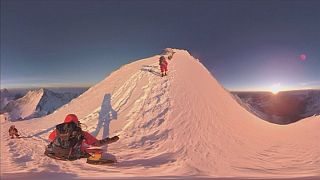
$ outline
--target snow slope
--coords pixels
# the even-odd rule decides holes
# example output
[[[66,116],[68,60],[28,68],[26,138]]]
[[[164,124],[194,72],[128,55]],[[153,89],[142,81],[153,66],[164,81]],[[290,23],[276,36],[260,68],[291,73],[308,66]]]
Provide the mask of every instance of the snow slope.
[[[17,127],[26,138],[14,140],[8,140],[7,129],[13,123],[3,123],[1,131],[1,168],[3,177],[17,178],[21,177],[40,178],[47,175],[53,178],[67,179],[76,178],[129,178],[138,177],[148,179],[164,178],[183,179],[188,176],[203,178],[210,177],[258,177],[279,178],[306,177],[311,176],[315,178],[320,177],[320,146],[318,142],[320,138],[320,117],[316,116],[285,126],[276,125],[264,121],[248,112],[235,101],[231,94],[224,89],[203,65],[186,51],[174,49],[175,53],[169,64],[169,76],[161,78],[159,73],[158,62],[159,55],[136,61],[122,67],[111,74],[105,79],[66,105],[46,117],[15,123]],[[85,164],[85,159],[69,162],[58,161],[43,156],[44,149],[48,135],[57,123],[61,123],[67,113],[75,113],[85,125],[84,129],[100,138],[117,134],[121,136],[119,141],[106,147],[110,156],[115,155],[119,162],[111,166],[97,166]]]
[[[53,112],[58,108],[67,103],[78,95],[70,93],[56,93],[51,91],[47,89],[43,89],[39,89],[30,91],[24,96],[23,97],[13,101],[11,101],[4,107],[3,111],[8,113],[9,117],[8,118],[14,121],[14,120],[25,119],[30,119],[36,117],[40,117],[49,114]]]

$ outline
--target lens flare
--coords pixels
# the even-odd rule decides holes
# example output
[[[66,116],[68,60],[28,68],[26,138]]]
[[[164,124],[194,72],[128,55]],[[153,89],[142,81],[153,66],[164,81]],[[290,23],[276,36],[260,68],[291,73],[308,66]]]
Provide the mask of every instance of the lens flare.
[[[281,89],[281,84],[279,83],[275,83],[277,84],[273,84],[271,87],[271,91],[273,94],[277,94]]]
[[[300,61],[305,61],[307,59],[307,55],[303,53],[302,55],[301,53],[299,57]]]

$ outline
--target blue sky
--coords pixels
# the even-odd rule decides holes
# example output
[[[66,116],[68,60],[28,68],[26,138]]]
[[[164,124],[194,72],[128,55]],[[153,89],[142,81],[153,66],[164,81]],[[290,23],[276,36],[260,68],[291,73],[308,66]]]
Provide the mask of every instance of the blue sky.
[[[203,63],[226,88],[232,90],[268,90],[272,85],[280,83],[283,89],[320,88],[320,1],[314,0],[269,1],[233,0],[224,1],[220,0],[211,1],[207,0],[165,1],[154,0],[148,1],[135,0],[137,1],[62,0],[2,0],[1,5],[1,88],[52,86],[86,86],[94,84],[105,78],[107,74],[124,64],[159,53],[163,48],[170,47],[186,49]],[[300,54],[306,54],[308,58],[304,61],[299,60]]]

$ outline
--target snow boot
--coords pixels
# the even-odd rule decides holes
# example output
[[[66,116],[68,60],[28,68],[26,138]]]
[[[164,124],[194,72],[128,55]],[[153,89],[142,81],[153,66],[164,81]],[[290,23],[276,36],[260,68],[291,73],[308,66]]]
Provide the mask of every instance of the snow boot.
[[[118,162],[114,159],[103,159],[102,156],[102,152],[95,152],[97,153],[93,153],[88,159],[87,157],[87,163],[90,164],[98,165],[105,164],[110,164]]]

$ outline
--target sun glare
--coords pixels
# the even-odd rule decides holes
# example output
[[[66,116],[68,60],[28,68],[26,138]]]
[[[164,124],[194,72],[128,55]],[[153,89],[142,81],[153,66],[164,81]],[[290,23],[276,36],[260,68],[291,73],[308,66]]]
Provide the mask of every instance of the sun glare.
[[[271,87],[271,91],[273,94],[277,94],[281,89],[280,83],[276,83],[278,84],[273,84]]]

